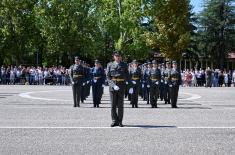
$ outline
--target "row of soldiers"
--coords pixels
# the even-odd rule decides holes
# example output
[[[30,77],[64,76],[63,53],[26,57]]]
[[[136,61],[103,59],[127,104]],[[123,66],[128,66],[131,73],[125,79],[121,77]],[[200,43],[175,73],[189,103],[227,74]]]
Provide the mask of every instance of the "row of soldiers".
[[[152,108],[157,108],[157,102],[159,98],[162,102],[164,100],[166,105],[167,104],[171,104],[172,108],[177,108],[177,102],[179,85],[181,85],[181,76],[180,72],[177,68],[177,64],[176,61],[172,61],[172,67],[170,62],[166,62],[166,64],[161,64],[154,60],[143,65],[142,66],[138,66],[138,61],[134,60],[129,68],[129,73],[131,77],[132,82],[134,86],[134,91],[133,95],[130,95],[129,98],[131,101],[132,107],[138,108],[138,94],[145,100],[147,101],[147,104],[151,104]]]
[[[105,73],[103,68],[98,60],[95,61],[95,65],[92,69],[86,64],[81,62],[81,60],[77,57],[75,57],[75,61],[74,65],[71,66],[70,69],[69,73],[72,86],[73,93],[74,107],[80,107],[80,101],[83,103],[90,94],[90,87],[92,87],[93,102],[94,106],[95,107],[99,107],[99,105],[101,101],[104,86],[105,82]]]
[[[109,63],[107,66],[107,78],[109,85],[111,104],[111,112],[112,122],[111,127],[118,126],[123,127],[122,121],[123,117],[124,97],[125,93],[130,94],[129,96],[132,106],[138,108],[138,95],[141,89],[140,88],[141,86],[143,91],[142,96],[146,98],[150,103],[153,108],[157,108],[157,102],[160,95],[160,91],[163,91],[163,95],[166,103],[171,103],[172,108],[177,108],[177,101],[178,97],[179,85],[181,85],[181,76],[180,72],[177,68],[177,64],[174,60],[171,67],[170,61],[166,63],[166,68],[162,67],[162,68],[157,65],[159,64],[155,60],[145,68],[139,68],[138,63],[135,59],[129,68],[128,68],[126,63],[123,62],[120,53],[115,52],[113,56],[114,61]],[[163,89],[159,89],[161,84],[163,84]]]
[[[177,68],[177,64],[174,60],[171,67],[170,62],[166,62],[166,66],[159,66],[157,61],[149,62],[147,66],[139,66],[137,61],[135,60],[132,62],[129,68],[125,62],[123,62],[120,53],[116,52],[113,55],[114,61],[110,62],[107,66],[106,74],[99,61],[95,61],[95,67],[91,68],[84,66],[81,62],[78,57],[75,57],[75,64],[70,67],[70,77],[72,85],[73,91],[74,103],[74,107],[80,107],[80,100],[84,101],[89,94],[90,90],[90,86],[92,86],[92,92],[94,107],[99,107],[100,102],[102,97],[105,79],[107,79],[109,86],[111,105],[111,112],[112,122],[111,127],[118,126],[123,127],[122,123],[124,103],[124,95],[129,96],[131,103],[133,108],[138,108],[138,95],[140,94],[147,102],[151,104],[152,108],[157,108],[157,103],[159,96],[162,101],[164,99],[166,104],[171,104],[172,108],[177,108],[177,102],[179,87],[181,83],[181,79],[179,70]]]
[[[136,60],[133,60],[128,69],[129,74],[131,78],[131,82],[133,87],[133,93],[131,94],[126,90],[126,96],[128,96],[131,104],[133,108],[138,108],[138,96],[140,95],[143,99],[147,101],[147,104],[151,104],[152,108],[156,108],[157,104],[158,98],[165,101],[165,104],[172,104],[172,108],[176,108],[177,106],[175,101],[170,99],[170,96],[178,95],[173,93],[179,91],[170,91],[175,87],[171,87],[171,85],[177,84],[178,87],[181,83],[180,78],[174,79],[172,74],[174,73],[172,68],[170,62],[166,62],[166,66],[163,64],[158,64],[155,60],[146,64],[140,66]],[[70,76],[72,80],[75,104],[74,103],[74,107],[80,107],[79,101],[83,102],[90,94],[90,88],[92,85],[92,91],[94,107],[99,107],[101,100],[103,92],[103,88],[105,84],[105,72],[98,60],[95,61],[95,67],[90,68],[85,64],[81,64],[79,59],[76,56],[75,63],[71,68]],[[176,76],[180,76],[179,71]],[[176,64],[176,62],[173,62],[174,67]]]

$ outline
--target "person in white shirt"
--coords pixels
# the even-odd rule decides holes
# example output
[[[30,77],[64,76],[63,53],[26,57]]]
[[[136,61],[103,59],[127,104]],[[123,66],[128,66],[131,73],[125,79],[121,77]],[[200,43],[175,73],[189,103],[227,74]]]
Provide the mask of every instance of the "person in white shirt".
[[[46,67],[43,73],[44,77],[44,85],[47,84],[47,78],[49,77],[49,73],[47,68]]]
[[[228,73],[226,72],[224,72],[224,81],[225,87],[228,87],[229,77]]]
[[[15,84],[15,72],[13,66],[10,71],[10,84]]]
[[[235,71],[234,69],[232,76],[232,82],[234,85],[235,88]]]
[[[39,79],[39,85],[43,85],[43,74],[42,67],[39,67],[38,69],[38,73],[39,77],[38,75]]]

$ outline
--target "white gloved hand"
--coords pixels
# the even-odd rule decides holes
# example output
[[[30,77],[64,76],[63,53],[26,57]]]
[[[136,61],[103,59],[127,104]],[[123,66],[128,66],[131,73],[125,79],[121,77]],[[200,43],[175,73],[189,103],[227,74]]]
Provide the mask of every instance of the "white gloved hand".
[[[160,83],[157,81],[156,84],[157,85]]]
[[[128,82],[126,82],[126,85],[128,85]]]
[[[172,87],[174,85],[169,85],[169,87]]]
[[[85,86],[85,83],[81,84],[84,86]]]
[[[147,88],[150,88],[150,85],[147,85]]]
[[[132,81],[132,82],[135,86],[136,82],[136,81]]]
[[[95,83],[98,81],[95,79],[92,81]]]
[[[129,90],[129,94],[133,94],[134,91],[133,88],[130,88]]]
[[[167,81],[165,81],[165,84],[167,84]]]
[[[120,89],[117,85],[116,85],[112,88],[117,91]]]
[[[144,88],[144,84],[142,84],[142,88]]]
[[[87,83],[88,85],[90,81],[87,81]]]
[[[161,84],[162,83],[165,81],[161,80]]]
[[[103,83],[102,87],[104,88],[105,86]]]
[[[74,85],[75,84],[72,80],[71,84]]]

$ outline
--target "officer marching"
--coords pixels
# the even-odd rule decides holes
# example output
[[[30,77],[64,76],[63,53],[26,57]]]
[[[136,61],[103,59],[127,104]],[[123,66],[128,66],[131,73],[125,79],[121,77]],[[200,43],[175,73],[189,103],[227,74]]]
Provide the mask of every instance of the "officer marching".
[[[171,78],[169,79],[171,79],[169,87],[170,93],[171,107],[173,108],[177,108],[177,101],[178,97],[179,87],[181,85],[182,81],[180,72],[177,67],[177,62],[175,61],[172,62],[172,67],[170,75]]]
[[[107,78],[109,85],[110,96],[111,104],[111,112],[112,122],[111,127],[117,126],[122,127],[123,127],[122,120],[123,120],[124,102],[124,96],[126,87],[126,82],[128,82],[128,84],[131,84],[128,68],[127,64],[122,61],[121,56],[118,52],[115,52],[113,56],[114,60],[113,62],[108,63],[107,68]],[[133,88],[130,88],[128,92],[133,93]],[[117,114],[117,110],[118,108],[118,112]]]
[[[164,98],[164,75],[163,77],[165,69],[165,65],[163,62],[160,66],[161,73],[161,77],[160,88],[159,86],[160,90],[160,96],[159,96],[162,102]]]
[[[138,108],[138,99],[140,84],[140,80],[142,75],[141,74],[141,70],[138,66],[138,62],[135,60],[132,61],[132,67],[131,65],[130,71],[129,71],[133,86],[133,94],[131,94],[131,102],[132,108]]]
[[[95,68],[94,66],[91,70],[90,76],[91,75],[92,92],[93,100],[94,107],[97,107],[98,108],[101,103],[101,101],[103,90],[104,85],[105,81],[105,74],[104,70],[101,66],[100,62],[97,60],[95,60]]]
[[[147,63],[147,67],[144,71],[143,76],[142,80],[143,78],[144,88],[144,100],[148,101],[147,102],[148,105],[150,101],[150,85],[149,83],[150,71],[152,67],[152,63],[150,62]]]
[[[70,75],[69,73],[71,84],[72,84],[73,96],[74,103],[74,107],[80,107],[81,92],[82,86],[84,82],[84,78],[85,72],[84,68],[81,64],[81,62],[78,57],[75,57],[75,64],[70,67]]]
[[[152,108],[157,108],[157,102],[160,91],[159,89],[161,78],[161,71],[158,67],[157,65],[157,61],[155,60],[152,61],[153,66],[150,71],[149,81],[148,79],[150,86],[150,101]]]
[[[82,64],[82,65],[84,69],[84,80],[82,85],[81,94],[81,102],[84,103],[84,99],[85,101],[88,96],[89,96],[90,92],[90,69],[88,65],[89,64],[85,64],[87,63],[83,61]]]
[[[163,85],[164,89],[164,98],[165,104],[170,104],[170,95],[169,88],[171,73],[171,66],[170,62],[166,62],[166,67],[163,72],[162,75],[163,80],[164,78],[164,87]]]

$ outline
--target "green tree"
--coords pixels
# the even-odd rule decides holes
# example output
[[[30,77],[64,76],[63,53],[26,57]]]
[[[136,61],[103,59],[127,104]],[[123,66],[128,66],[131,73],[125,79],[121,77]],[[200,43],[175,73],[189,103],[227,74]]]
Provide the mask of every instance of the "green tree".
[[[20,1],[8,0],[2,0],[0,3],[0,16],[1,24],[0,29],[1,43],[0,48],[2,60],[5,64],[11,64],[28,63],[27,59],[31,54],[32,56],[34,51],[33,47],[33,43],[32,39],[34,35],[35,30],[33,16],[32,12],[34,5],[37,2],[34,0],[24,0]]]
[[[99,30],[97,26],[96,14],[96,10],[97,2],[99,2],[95,0],[91,1],[82,0],[84,1],[78,1],[68,0],[64,1],[50,0],[41,0],[37,5],[35,9],[36,19],[43,38],[46,38],[47,42],[47,50],[46,54],[45,61],[51,64],[55,63],[57,64],[66,63],[66,60],[71,63],[74,55],[79,55],[82,57],[88,57],[96,50],[94,46],[98,39],[93,36],[98,36]],[[50,59],[55,58],[57,59]],[[61,61],[64,60],[64,62]]]
[[[120,50],[126,56],[130,56],[136,58],[142,58],[147,56],[148,49],[145,42],[144,35],[144,31],[141,25],[142,19],[144,15],[143,7],[143,0],[137,0],[133,1],[131,0],[101,0],[100,11],[100,21],[103,32],[110,38],[108,44],[112,44],[109,46],[112,50],[108,50],[110,51],[115,50],[113,49]]]
[[[235,45],[235,11],[234,0],[206,0],[204,3],[204,9],[201,13],[199,17],[200,21],[200,37],[201,35],[199,42],[202,52],[206,55],[211,55],[212,61],[216,62],[216,66],[215,67],[222,69],[225,67],[225,63],[227,54],[230,50],[234,49]]]
[[[154,7],[152,8],[156,11],[152,11],[152,18],[154,22],[155,27],[153,32],[148,32],[146,33],[146,37],[148,44],[151,48],[155,49],[159,48],[162,54],[163,53],[167,58],[174,59],[179,59],[181,56],[183,51],[184,51],[188,48],[190,41],[190,34],[192,30],[191,27],[189,19],[190,13],[190,9],[189,0],[183,0],[179,1],[171,0],[162,0],[158,1],[154,1]]]

